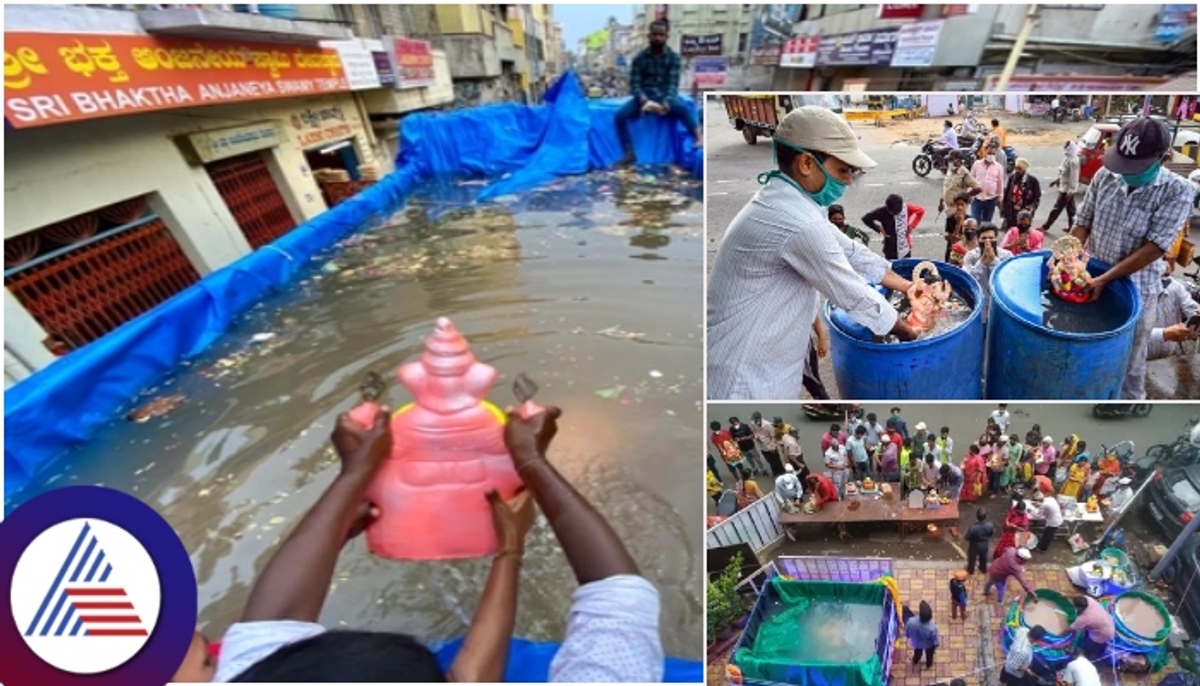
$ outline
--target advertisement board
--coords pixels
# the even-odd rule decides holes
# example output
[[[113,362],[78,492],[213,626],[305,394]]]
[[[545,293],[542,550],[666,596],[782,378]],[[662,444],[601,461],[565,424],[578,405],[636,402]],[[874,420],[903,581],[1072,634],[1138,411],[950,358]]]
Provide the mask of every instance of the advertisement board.
[[[822,36],[818,47],[817,66],[891,66],[899,31],[898,26],[871,31]]]

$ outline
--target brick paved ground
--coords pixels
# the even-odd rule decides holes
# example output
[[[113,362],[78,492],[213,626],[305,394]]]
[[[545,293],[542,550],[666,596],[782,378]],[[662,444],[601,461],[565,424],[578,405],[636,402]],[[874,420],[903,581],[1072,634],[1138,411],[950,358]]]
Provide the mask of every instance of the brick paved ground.
[[[985,683],[980,667],[980,645],[991,651],[991,660],[997,673],[1003,663],[1004,655],[999,636],[1002,622],[1008,606],[1002,608],[994,601],[994,592],[990,601],[981,596],[986,577],[978,573],[968,581],[969,601],[967,620],[952,620],[948,584],[951,573],[963,566],[954,563],[895,560],[894,567],[902,598],[914,611],[923,599],[931,604],[942,639],[942,646],[937,652],[933,671],[915,671],[909,664],[911,653],[906,640],[896,652],[892,672],[891,686],[926,686],[940,682],[947,683],[954,677],[963,677],[969,686],[979,686]],[[1078,594],[1060,565],[1030,565],[1029,578],[1034,587],[1055,590],[1069,596]],[[1164,672],[1147,676],[1119,675],[1119,680],[1114,680],[1111,670],[1101,670],[1102,681],[1107,686],[1149,686],[1158,682],[1165,674],[1177,669],[1173,661]],[[709,661],[708,686],[724,686],[724,659]],[[990,603],[990,627],[986,627],[988,644],[981,644],[981,627],[976,614],[981,603]],[[1010,581],[1006,603],[1013,600],[1014,585],[1018,599],[1022,593],[1021,588]]]
[[[934,669],[930,672],[912,670],[908,661],[912,657],[906,647],[898,652],[893,664],[892,681],[893,686],[923,686],[940,681],[947,682],[954,677],[965,677],[969,686],[983,683],[978,658],[981,630],[975,611],[980,603],[991,603],[991,625],[988,630],[993,662],[998,670],[1003,663],[1004,655],[999,636],[1004,617],[1012,600],[1024,594],[1014,580],[1008,584],[1005,607],[996,604],[994,592],[989,600],[981,593],[987,577],[979,572],[968,581],[969,601],[967,620],[952,620],[948,585],[950,574],[961,566],[950,563],[895,560],[894,567],[903,600],[914,610],[921,600],[929,602],[934,610],[934,618],[942,637],[942,647],[937,651]],[[1057,565],[1031,565],[1028,574],[1029,581],[1037,588],[1047,588],[1072,597],[1080,592],[1070,582],[1062,567]],[[1120,681],[1114,681],[1110,669],[1108,675],[1101,669],[1103,682],[1108,686],[1119,684],[1127,686],[1153,684],[1175,668],[1173,661],[1166,671],[1147,677],[1120,674]]]

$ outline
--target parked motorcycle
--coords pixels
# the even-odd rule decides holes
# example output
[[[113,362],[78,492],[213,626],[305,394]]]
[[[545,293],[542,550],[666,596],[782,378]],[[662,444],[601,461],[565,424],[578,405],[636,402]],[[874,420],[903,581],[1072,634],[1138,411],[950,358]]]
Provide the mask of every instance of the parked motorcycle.
[[[1153,409],[1153,405],[1148,403],[1132,404],[1124,404],[1105,403],[1093,405],[1093,415],[1098,418],[1105,419],[1110,419],[1132,417],[1144,417],[1149,415]]]
[[[944,174],[948,169],[952,155],[959,155],[966,159],[970,159],[973,155],[973,147],[969,146],[951,150],[942,149],[937,146],[937,138],[926,142],[912,162],[912,169],[919,177],[927,177],[932,170],[936,169]]]
[[[859,407],[853,404],[821,403],[809,403],[803,405],[802,409],[807,418],[814,421],[841,421],[845,419],[846,414],[849,410]]]
[[[1158,444],[1148,449],[1145,455],[1133,464],[1133,478],[1136,484],[1140,484],[1152,475],[1156,470],[1190,466],[1200,463],[1200,418],[1193,418],[1188,429],[1171,444]]]

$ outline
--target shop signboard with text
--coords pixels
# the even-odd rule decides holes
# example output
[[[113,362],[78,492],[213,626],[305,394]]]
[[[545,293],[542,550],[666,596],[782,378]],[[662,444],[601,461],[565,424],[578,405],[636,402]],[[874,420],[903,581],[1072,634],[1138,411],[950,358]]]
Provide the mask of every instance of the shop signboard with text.
[[[883,4],[879,6],[879,12],[878,17],[881,19],[920,19],[925,6],[921,4]]]
[[[336,50],[346,75],[347,81],[351,90],[367,90],[381,88],[381,83],[372,54],[359,41],[329,41],[322,43],[322,46]]]
[[[393,62],[395,66],[397,87],[401,89],[406,89],[432,86],[436,84],[436,79],[430,42],[426,41],[399,37],[391,37]]]
[[[163,110],[350,91],[350,87],[337,52],[333,49],[221,41],[202,41],[130,35],[5,32],[5,119],[8,126],[19,129],[68,122]]]
[[[685,57],[708,56],[717,56],[722,54],[722,34],[690,35],[681,35],[680,50],[680,55]]]
[[[799,19],[803,8],[799,5],[761,5],[753,6],[755,13],[749,43],[751,64],[774,66],[779,64],[783,44],[791,35],[793,26]]]
[[[891,63],[892,67],[928,67],[933,64],[944,23],[944,19],[925,22],[918,22],[906,25],[900,28],[897,37],[895,49]]]
[[[693,63],[694,77],[698,88],[705,89],[717,89],[726,87],[728,67],[728,58],[722,57],[705,56],[695,58]]]
[[[820,36],[803,36],[789,39],[783,46],[779,66],[789,68],[811,68],[815,66],[820,42]]]
[[[397,87],[397,82],[396,72],[392,63],[392,59],[387,52],[375,51],[371,53],[379,80],[381,87]]]
[[[355,136],[355,129],[342,106],[338,105],[311,107],[291,113],[289,122],[297,143],[303,149],[309,149],[324,144],[349,138]]]
[[[870,31],[822,36],[818,47],[817,62],[818,66],[861,66],[890,67],[895,51],[899,28],[892,27]]]
[[[1125,76],[1101,76],[1079,75],[1046,76],[1034,74],[1012,75],[1007,90],[1011,92],[1043,92],[1048,94],[1114,92],[1132,92],[1150,90],[1167,82],[1169,77]],[[995,90],[1000,76],[993,74],[987,77],[985,90]]]

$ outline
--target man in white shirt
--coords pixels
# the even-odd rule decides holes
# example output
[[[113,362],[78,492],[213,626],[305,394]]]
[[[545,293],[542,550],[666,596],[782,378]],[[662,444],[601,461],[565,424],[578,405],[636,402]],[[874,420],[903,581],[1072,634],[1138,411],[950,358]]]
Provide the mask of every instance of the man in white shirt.
[[[788,467],[798,469],[803,459],[802,448],[798,438],[798,430],[794,428],[790,428],[779,440],[782,445],[784,458]]]
[[[1007,404],[1002,403],[989,415],[1000,428],[1001,434],[1007,437],[1009,434],[1009,428],[1011,419],[1011,415],[1007,409]]]
[[[829,449],[824,453],[824,462],[827,472],[827,476],[838,490],[839,498],[845,498],[845,485],[847,481],[849,467],[846,448],[835,438],[831,440]]]
[[[1047,552],[1059,528],[1063,523],[1064,518],[1061,507],[1055,497],[1046,497],[1039,491],[1033,495],[1033,500],[1038,509],[1037,519],[1045,521],[1045,529],[1039,537],[1038,550],[1042,552]]]
[[[801,394],[811,332],[823,295],[876,335],[893,334],[905,342],[917,336],[872,283],[906,292],[912,283],[892,272],[888,262],[829,223],[825,208],[836,202],[858,174],[878,164],[859,149],[858,139],[845,120],[824,107],[805,106],[788,113],[777,128],[773,142],[778,169],[759,175],[763,186],[731,222],[721,242],[708,283],[707,358],[708,397],[712,399],[793,400]]]
[[[982,224],[978,231],[979,246],[969,251],[964,257],[964,267],[978,283],[984,295],[982,313],[982,318],[986,324],[988,320],[991,298],[990,285],[991,275],[1002,261],[1014,256],[1009,250],[999,247],[997,227],[991,224]]]
[[[1187,323],[1194,317],[1200,317],[1200,304],[1194,300],[1183,283],[1170,276],[1174,268],[1174,261],[1169,255],[1164,257],[1165,270],[1162,279],[1163,290],[1157,295],[1154,327],[1151,332],[1147,356],[1148,360],[1161,359],[1187,353],[1182,344],[1200,338],[1200,328],[1190,328]]]
[[[1075,656],[1062,673],[1061,678],[1063,682],[1072,686],[1102,686],[1102,682],[1098,671],[1094,664],[1081,652],[1077,651]]]
[[[780,503],[793,503],[799,498],[803,491],[801,483],[797,477],[795,468],[790,463],[785,466],[785,473],[776,479],[775,484],[775,496]]]
[[[1117,514],[1123,511],[1133,499],[1135,494],[1131,485],[1131,480],[1127,477],[1123,477],[1117,481],[1118,487],[1111,497],[1111,508],[1113,514]]]

